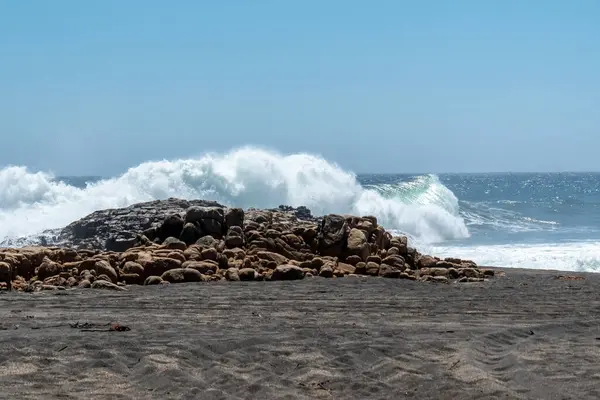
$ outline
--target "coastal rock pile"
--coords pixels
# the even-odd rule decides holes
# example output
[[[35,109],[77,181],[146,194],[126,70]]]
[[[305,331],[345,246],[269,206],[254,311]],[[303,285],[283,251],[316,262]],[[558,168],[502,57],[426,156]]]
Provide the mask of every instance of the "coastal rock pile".
[[[269,210],[229,208],[211,202],[170,200],[145,203],[119,210],[99,211],[66,227],[62,236],[70,241],[69,247],[28,247],[16,249],[0,249],[0,267],[11,270],[13,288],[26,291],[53,290],[71,287],[85,287],[121,290],[128,284],[149,285],[181,282],[295,280],[311,277],[336,278],[361,275],[447,283],[451,281],[468,282],[481,281],[495,274],[493,270],[480,268],[472,261],[449,258],[444,259],[422,254],[408,245],[407,236],[393,236],[382,227],[372,215],[362,217],[332,214],[316,219],[305,207],[293,208],[284,206]]]

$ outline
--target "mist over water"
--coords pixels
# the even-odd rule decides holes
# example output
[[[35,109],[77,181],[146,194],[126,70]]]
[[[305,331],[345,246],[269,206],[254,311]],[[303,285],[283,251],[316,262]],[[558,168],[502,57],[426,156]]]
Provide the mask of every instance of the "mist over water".
[[[600,271],[600,183],[599,174],[524,174],[432,175],[380,174],[358,175],[320,157],[309,154],[281,154],[253,147],[246,147],[219,154],[207,154],[191,159],[151,161],[132,167],[122,175],[104,179],[79,177],[58,178],[44,172],[30,170],[23,166],[11,166],[0,170],[0,241],[35,235],[47,230],[60,228],[99,209],[122,207],[139,202],[172,197],[215,200],[228,206],[270,208],[281,205],[306,206],[316,215],[339,213],[376,216],[385,229],[407,234],[419,250],[437,255],[469,258],[483,265],[571,270]]]
[[[308,206],[315,215],[330,213],[349,213],[361,215],[375,215],[385,227],[409,233],[423,242],[434,242],[468,237],[468,230],[459,214],[458,201],[451,191],[444,187],[434,175],[428,175],[406,184],[390,185],[383,190],[376,187],[366,188],[359,183],[354,173],[345,170],[317,156],[306,154],[283,155],[261,149],[246,147],[222,154],[209,154],[193,159],[147,162],[130,169],[121,176],[101,180],[78,187],[45,173],[29,171],[24,167],[10,167],[0,170],[0,186],[8,188],[0,196],[0,238],[32,235],[47,229],[60,228],[98,209],[121,207],[144,201],[177,197],[189,199],[198,198],[217,201],[228,206],[272,208],[281,205]]]

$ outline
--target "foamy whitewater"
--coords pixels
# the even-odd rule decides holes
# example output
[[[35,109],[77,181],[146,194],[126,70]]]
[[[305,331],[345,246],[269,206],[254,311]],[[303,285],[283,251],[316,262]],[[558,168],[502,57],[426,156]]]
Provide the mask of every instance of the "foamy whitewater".
[[[388,229],[408,234],[420,250],[438,255],[470,258],[483,265],[593,271],[600,270],[600,193],[600,175],[591,174],[451,175],[356,175],[318,156],[307,154],[283,155],[261,149],[246,147],[222,154],[208,154],[192,159],[146,162],[130,169],[122,175],[108,179],[57,178],[45,172],[29,171],[26,167],[12,166],[0,170],[0,240],[6,245],[16,238],[37,237],[43,232],[60,228],[96,210],[127,206],[139,202],[171,197],[214,200],[229,206],[269,208],[281,205],[306,206],[316,215],[339,213],[377,216],[380,223]]]

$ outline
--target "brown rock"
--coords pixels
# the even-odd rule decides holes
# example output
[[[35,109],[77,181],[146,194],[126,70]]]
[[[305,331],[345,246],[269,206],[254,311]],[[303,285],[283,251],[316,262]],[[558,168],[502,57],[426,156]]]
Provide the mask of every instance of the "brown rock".
[[[405,279],[412,280],[416,280],[416,276],[412,275],[411,276],[407,271],[403,272],[399,275],[399,279]]]
[[[91,284],[91,288],[94,289],[105,289],[109,290],[122,291],[126,289],[113,283],[105,280],[96,280]]]
[[[184,255],[182,251],[172,251],[167,254],[166,257],[171,258],[178,260],[182,263],[186,261],[186,257]]]
[[[188,268],[177,268],[165,272],[161,277],[162,280],[171,283],[178,283],[201,282],[204,280],[202,274],[198,271],[194,269]]]
[[[225,279],[229,281],[240,281],[239,270],[236,268],[230,268],[225,271]]]
[[[124,274],[137,274],[141,276],[144,276],[144,269],[141,264],[138,263],[133,261],[128,261],[123,265],[122,270]]]
[[[194,269],[205,275],[211,275],[216,274],[219,268],[216,262],[208,260],[206,261],[187,261],[181,265],[183,268],[187,268]]]
[[[447,276],[451,279],[456,279],[460,277],[460,275],[459,271],[455,268],[448,268],[447,271],[448,275]]]
[[[300,267],[291,265],[281,265],[276,267],[272,274],[271,279],[274,280],[298,280],[304,278],[304,271]]]
[[[289,259],[286,257],[282,255],[273,252],[265,251],[260,251],[256,254],[259,259],[275,262],[278,265],[282,265],[288,263]]]
[[[154,275],[161,276],[165,272],[172,269],[181,268],[181,261],[170,258],[164,257],[156,257],[150,261],[142,263],[145,273],[148,276]]]
[[[343,275],[354,274],[356,270],[356,268],[352,265],[339,262],[341,263],[338,263],[335,269],[336,273],[338,270],[341,274],[343,277]]]
[[[448,269],[444,268],[433,267],[435,268],[429,268],[429,275],[434,276],[439,276],[448,277],[449,275]]]
[[[124,282],[129,285],[133,285],[133,284],[137,285],[141,285],[145,282],[143,278],[140,274],[136,273],[124,273],[120,275],[120,280]]]
[[[39,280],[44,280],[49,277],[57,275],[63,270],[63,266],[61,264],[51,261],[49,258],[45,257],[40,265],[37,270],[37,275]]]
[[[405,262],[403,257],[399,255],[389,255],[389,251],[387,257],[386,257],[382,260],[382,264],[386,263],[384,264],[390,265],[398,269],[402,270],[406,269],[405,264]]]
[[[360,275],[366,275],[366,269],[367,263],[363,262],[359,262],[355,267],[355,274]],[[379,264],[376,265],[379,266]]]
[[[202,260],[201,251],[202,251],[202,247],[196,244],[189,246],[183,253],[186,260]]]
[[[455,264],[445,260],[441,260],[436,262],[435,267],[440,268],[460,268],[463,267],[459,264]]]
[[[479,278],[480,276],[479,272],[477,269],[473,268],[462,268],[458,270],[460,276],[464,276],[468,278]]]
[[[370,249],[367,241],[367,237],[363,231],[356,228],[352,228],[349,233],[347,240],[347,251],[349,255],[356,255],[360,257],[361,261],[365,261],[370,254]]]
[[[161,277],[159,276],[150,276],[146,278],[144,282],[144,285],[158,285],[162,283],[163,281]]]
[[[181,240],[175,237],[168,237],[163,241],[162,246],[163,248],[168,249],[175,250],[175,249],[183,251],[187,249],[187,244]]]
[[[366,261],[369,262],[374,262],[378,264],[381,264],[382,260],[380,256],[378,255],[370,255],[367,259]]]
[[[224,255],[229,259],[243,259],[246,257],[246,253],[243,249],[239,248],[234,248],[230,249],[226,249],[221,253]]]
[[[5,282],[9,291],[12,290],[12,281],[14,277],[13,274],[13,269],[11,265],[5,262],[0,262],[0,282]]]
[[[363,261],[361,257],[356,255],[350,255],[345,258],[345,261],[346,263],[354,266],[360,262]]]
[[[390,265],[383,263],[380,265],[379,272],[379,276],[381,276],[385,278],[399,278],[402,271],[400,268]]]
[[[214,248],[207,248],[201,251],[201,255],[203,260],[210,260],[217,261],[219,255],[218,251]]]
[[[423,255],[418,259],[417,266],[420,269],[427,268],[431,268],[436,266],[438,259],[437,261],[434,257],[427,255]]]
[[[98,275],[106,275],[109,279],[111,282],[116,284],[118,281],[118,276],[115,270],[109,263],[109,262],[102,260],[100,260],[95,262],[95,271],[96,271]]]
[[[244,243],[244,241],[243,237],[234,235],[227,235],[225,239],[225,244],[227,248],[231,248],[242,247]]]
[[[366,264],[365,273],[366,275],[375,276],[379,275],[380,267],[380,265],[373,262],[367,262]]]

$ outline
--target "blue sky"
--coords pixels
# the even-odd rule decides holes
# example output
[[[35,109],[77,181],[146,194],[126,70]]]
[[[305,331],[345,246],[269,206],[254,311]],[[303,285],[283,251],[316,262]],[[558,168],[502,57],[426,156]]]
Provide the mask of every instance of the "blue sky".
[[[2,140],[1,165],[16,164],[63,174],[115,174],[146,160],[195,156],[207,151],[223,151],[246,144],[265,145],[286,153],[301,151],[316,153],[357,172],[450,172],[600,170],[600,1],[491,1],[402,1],[302,0],[145,1],[15,0],[0,2],[0,133]]]

